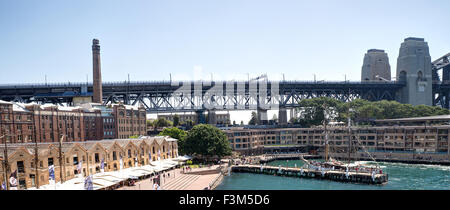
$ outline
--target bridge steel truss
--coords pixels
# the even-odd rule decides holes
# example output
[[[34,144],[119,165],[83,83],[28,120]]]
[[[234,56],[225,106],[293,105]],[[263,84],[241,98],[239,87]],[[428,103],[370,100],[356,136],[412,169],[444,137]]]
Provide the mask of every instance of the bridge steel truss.
[[[212,82],[208,81],[198,82],[171,82],[167,81],[155,82],[109,82],[103,83],[103,89],[104,105],[119,102],[131,105],[141,104],[145,107],[148,113],[181,112],[192,112],[200,110],[248,110],[265,109],[292,108],[297,107],[301,100],[324,96],[334,98],[343,101],[349,101],[359,98],[372,101],[387,100],[396,100],[396,92],[406,84],[398,82],[318,82],[293,81],[262,81],[218,81]],[[23,102],[29,102],[63,104],[73,104],[73,97],[92,97],[92,84],[84,83],[63,83],[61,84],[33,84],[0,86],[0,100]],[[450,91],[450,85],[442,88]]]

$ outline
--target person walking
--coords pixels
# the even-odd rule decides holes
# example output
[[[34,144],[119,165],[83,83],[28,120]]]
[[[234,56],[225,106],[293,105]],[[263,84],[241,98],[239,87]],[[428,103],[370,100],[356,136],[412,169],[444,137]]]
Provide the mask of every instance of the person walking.
[[[162,189],[161,186],[157,185],[157,190],[161,190]]]

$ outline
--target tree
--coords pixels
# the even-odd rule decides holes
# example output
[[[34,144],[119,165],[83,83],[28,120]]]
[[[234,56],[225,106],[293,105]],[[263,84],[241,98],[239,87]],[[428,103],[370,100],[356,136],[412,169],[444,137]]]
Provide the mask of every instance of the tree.
[[[158,119],[153,122],[155,127],[161,128],[162,127],[168,127],[173,125],[174,124],[170,121],[163,118],[160,118]]]
[[[176,113],[173,118],[173,126],[175,126],[175,127],[179,125],[180,123],[180,118]]]
[[[342,107],[342,102],[332,98],[320,97],[321,98],[305,99],[299,102],[300,108],[299,110],[302,116],[299,120],[299,123],[305,126],[322,125],[326,114],[329,120],[335,120],[339,118],[339,108]],[[328,109],[327,113],[324,112],[326,107],[327,111]]]
[[[420,117],[450,114],[450,110],[432,106],[422,105],[414,106],[410,104],[404,104],[394,101],[387,101],[385,100],[373,102],[361,99],[356,99],[350,102],[345,103],[334,99],[321,97],[323,98],[304,99],[298,104],[300,105],[299,112],[301,113],[301,117],[290,120],[293,123],[305,126],[319,125],[323,122],[324,116],[324,104],[330,112],[329,119],[337,121],[346,122],[349,115],[352,120],[362,123],[365,123],[375,119],[393,119],[397,118]]]
[[[278,118],[276,114],[274,114],[272,118],[273,121],[278,121]]]
[[[193,155],[200,155],[208,159],[215,156],[219,158],[226,156],[231,155],[231,148],[229,143],[227,137],[224,132],[217,128],[210,125],[200,124],[193,127],[187,134],[185,140],[183,144],[183,150],[186,154]]]
[[[195,122],[191,120],[187,120],[187,121],[181,123],[181,125],[185,126],[187,130],[190,130],[192,127],[193,126],[195,125]]]
[[[256,125],[258,124],[258,120],[257,113],[253,111],[251,114],[251,118],[248,124],[251,125]]]
[[[166,128],[157,135],[160,136],[170,136],[170,137],[178,140],[177,142],[179,151],[177,151],[181,154],[186,154],[184,150],[184,143],[187,132],[176,127],[172,127],[170,128]]]

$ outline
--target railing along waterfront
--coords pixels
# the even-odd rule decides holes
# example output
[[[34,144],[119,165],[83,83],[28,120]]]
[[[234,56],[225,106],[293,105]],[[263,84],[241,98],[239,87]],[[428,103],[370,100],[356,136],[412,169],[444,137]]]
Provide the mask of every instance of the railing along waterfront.
[[[216,188],[221,182],[223,179],[224,175],[226,172],[228,168],[229,167],[224,167],[220,166],[219,171],[220,171],[218,175],[210,182],[208,186],[209,186],[209,189],[212,190]]]

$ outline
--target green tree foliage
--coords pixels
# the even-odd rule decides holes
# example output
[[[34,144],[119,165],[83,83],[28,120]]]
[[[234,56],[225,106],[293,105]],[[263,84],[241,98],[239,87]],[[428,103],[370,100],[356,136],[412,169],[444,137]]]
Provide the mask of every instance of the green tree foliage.
[[[301,113],[301,117],[295,119],[291,119],[291,122],[307,126],[319,125],[323,123],[324,117],[324,104],[330,112],[329,119],[337,121],[346,122],[349,115],[351,119],[362,122],[365,121],[379,119],[393,119],[397,118],[420,117],[442,115],[450,114],[450,110],[437,107],[422,105],[414,106],[410,104],[404,104],[394,101],[385,101],[387,100],[372,102],[361,99],[357,99],[346,103],[330,98],[321,97],[321,98],[306,99],[301,101],[299,111]],[[353,110],[349,112],[350,109]]]
[[[169,136],[178,140],[177,142],[179,151],[177,151],[181,154],[186,154],[184,150],[184,146],[185,138],[187,134],[187,132],[176,127],[172,127],[170,128],[166,128],[157,135],[162,136]]]
[[[248,124],[251,125],[256,125],[258,124],[258,120],[257,113],[253,111],[251,114],[251,118]]]
[[[181,125],[185,126],[187,130],[191,129],[195,124],[195,122],[191,120],[188,120],[183,122],[182,121]]]
[[[180,123],[180,118],[176,113],[173,118],[173,126],[175,126],[175,127],[179,125]]]
[[[154,126],[160,128],[165,127],[169,127],[173,125],[174,124],[170,121],[163,118],[160,118],[158,119],[153,122]]]
[[[334,120],[339,117],[338,112],[339,107],[342,107],[342,102],[335,99],[324,97],[308,99],[303,100],[299,103],[300,107],[300,111],[302,114],[302,116],[297,122],[306,126],[319,125],[323,124],[325,117],[324,109],[326,108],[328,110],[327,115],[329,120]]]
[[[193,155],[200,155],[207,158],[213,157],[217,155],[220,158],[226,156],[231,155],[231,148],[227,138],[224,132],[217,128],[210,125],[200,124],[193,127],[188,133],[185,139],[183,146],[183,150],[186,154]]]

